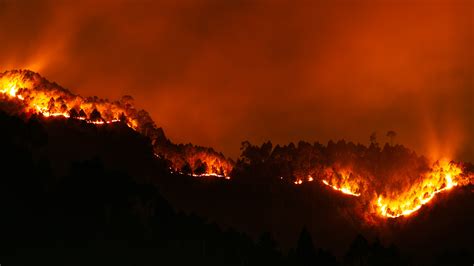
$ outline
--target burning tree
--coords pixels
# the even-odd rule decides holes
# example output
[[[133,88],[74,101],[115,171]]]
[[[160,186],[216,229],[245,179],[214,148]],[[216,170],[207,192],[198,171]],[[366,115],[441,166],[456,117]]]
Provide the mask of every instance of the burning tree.
[[[162,129],[158,128],[146,110],[137,110],[133,104],[133,98],[129,96],[124,96],[118,101],[111,102],[94,96],[84,98],[74,94],[54,83],[49,82],[38,74],[27,70],[14,70],[0,73],[0,95],[17,107],[18,112],[26,114],[41,114],[46,117],[54,116],[82,120],[88,123],[101,124],[107,124],[121,122],[150,139],[156,151],[163,158],[170,161],[170,163],[175,170],[181,169],[187,164],[191,169],[190,173],[196,172],[208,176],[228,176],[233,167],[233,162],[211,149],[197,146],[184,146],[176,145],[167,139]]]

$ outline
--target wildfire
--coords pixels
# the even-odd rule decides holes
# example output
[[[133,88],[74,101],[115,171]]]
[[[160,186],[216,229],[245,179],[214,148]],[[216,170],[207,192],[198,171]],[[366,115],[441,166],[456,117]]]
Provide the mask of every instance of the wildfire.
[[[322,183],[330,187],[335,190],[339,191],[345,194],[355,196],[357,197],[361,196],[360,190],[361,190],[360,185],[352,172],[344,171],[339,172],[332,169],[327,169],[326,174],[327,178],[322,180]]]
[[[382,197],[382,195],[379,196],[376,201],[376,205],[381,215],[385,217],[394,218],[402,216],[407,216],[415,212],[434,198],[436,194],[453,188],[462,183],[461,177],[462,171],[459,166],[451,162],[439,162],[434,165],[432,170],[424,175],[423,179],[406,190],[391,196]]]
[[[0,74],[0,93],[12,100],[17,100],[21,102],[26,113],[32,113],[41,114],[46,117],[56,117],[73,118],[95,124],[108,124],[118,122],[122,120],[130,127],[136,130],[138,126],[138,121],[133,118],[134,114],[124,108],[117,102],[112,103],[105,100],[101,100],[94,98],[83,98],[69,92],[55,84],[47,82],[34,72],[26,71],[11,71]]]
[[[233,166],[231,162],[227,161],[224,157],[208,148],[185,146],[185,150],[178,150],[181,146],[173,144],[169,141],[158,141],[159,137],[165,138],[163,132],[160,137],[160,132],[145,110],[137,111],[131,103],[131,97],[125,96],[119,101],[111,102],[105,99],[100,99],[96,97],[90,97],[84,98],[74,94],[54,83],[49,82],[38,74],[27,70],[15,70],[0,73],[0,99],[11,102],[22,110],[18,111],[25,114],[40,114],[45,117],[60,117],[79,120],[89,123],[99,125],[111,124],[121,122],[125,124],[132,129],[150,138],[154,144],[156,153],[164,156],[161,157],[172,162],[175,172],[180,172],[186,164],[189,169],[186,174],[198,177],[220,177],[228,179]]]
[[[458,186],[462,186],[470,184],[474,184],[474,175],[463,174],[462,166],[454,162],[441,161],[433,164],[430,170],[422,174],[408,185],[398,190],[390,191],[375,191],[374,188],[366,188],[367,180],[349,170],[337,170],[333,168],[326,169],[321,179],[322,184],[342,193],[360,198],[362,201],[371,202],[377,215],[384,218],[394,218],[411,215],[420,209],[426,204],[433,200],[438,193],[450,190]],[[303,183],[302,179],[297,179],[294,183],[299,185]],[[381,186],[388,190],[386,183]]]
[[[17,95],[19,89],[22,88],[30,86],[29,82],[25,80],[20,76],[12,76],[8,78],[3,78],[3,76],[0,80],[0,93],[1,93],[10,97],[19,98],[17,99],[23,100],[23,96],[19,95]]]
[[[33,114],[40,114],[46,117],[61,117],[78,120],[97,125],[111,124],[120,122],[151,139],[156,157],[170,162],[169,167],[170,172],[197,177],[212,177],[229,179],[235,163],[210,148],[194,146],[190,144],[177,145],[168,140],[144,110],[137,111],[130,102],[131,97],[125,97],[118,101],[113,102],[95,97],[84,98],[73,94],[54,83],[49,82],[34,72],[21,70],[0,73],[0,99],[13,103],[14,113]],[[276,155],[277,163],[299,161],[291,157],[299,153],[311,167],[299,167],[298,163],[290,167],[299,170],[293,182],[296,186],[316,180],[336,191],[356,197],[370,207],[370,213],[383,218],[394,218],[411,215],[433,200],[438,193],[474,183],[474,176],[471,169],[453,162],[443,161],[434,163],[430,170],[418,170],[430,168],[427,160],[417,164],[406,163],[406,160],[389,169],[396,169],[388,174],[367,166],[372,165],[372,161],[366,161],[366,152],[375,152],[380,154],[380,150],[367,150],[360,154],[352,151],[345,161],[338,159],[323,164],[318,161],[306,160],[307,152],[283,154],[281,148]],[[408,164],[405,176],[411,177],[403,181],[387,182],[386,178],[377,178],[377,176],[388,177],[395,176]],[[314,146],[315,154],[324,154],[324,146]],[[333,149],[338,145],[344,147],[345,143],[339,142]],[[395,148],[388,147],[388,154]],[[11,108],[9,104],[1,106]],[[463,173],[463,169],[470,173]]]
[[[358,197],[362,194],[354,192],[352,192],[350,187],[337,187],[330,184],[325,180],[321,181],[326,185],[330,187],[335,190],[342,192],[342,193]]]

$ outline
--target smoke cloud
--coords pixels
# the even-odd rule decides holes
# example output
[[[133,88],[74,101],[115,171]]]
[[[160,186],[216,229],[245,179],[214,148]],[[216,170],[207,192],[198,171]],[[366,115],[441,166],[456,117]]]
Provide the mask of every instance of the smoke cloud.
[[[384,134],[390,129],[398,133],[395,141],[435,157],[451,157],[459,160],[474,161],[474,143],[470,138],[474,133],[474,58],[473,1],[303,1],[296,4],[292,1],[100,1],[0,1],[0,71],[22,68],[28,68],[63,85],[75,93],[117,99],[124,95],[133,95],[138,106],[148,111],[158,126],[163,127],[170,138],[177,142],[188,142],[213,147],[235,158],[242,140],[260,143],[268,139],[275,143],[336,139],[342,138],[367,143],[369,135],[375,130],[380,143],[388,140]]]

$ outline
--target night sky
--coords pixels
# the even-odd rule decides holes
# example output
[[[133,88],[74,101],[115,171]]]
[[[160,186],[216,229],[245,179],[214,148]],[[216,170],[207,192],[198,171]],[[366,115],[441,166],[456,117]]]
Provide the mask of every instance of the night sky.
[[[257,143],[267,140],[281,144],[301,140],[325,142],[330,139],[345,139],[366,144],[372,131],[377,131],[379,142],[387,141],[385,131],[396,130],[398,142],[428,155],[474,161],[474,6],[471,0],[418,1],[196,1],[76,1],[0,1],[0,70],[28,68],[78,94],[116,99],[125,94],[134,96],[137,106],[147,110],[173,141],[210,146],[234,158],[239,154],[240,141],[247,140]]]

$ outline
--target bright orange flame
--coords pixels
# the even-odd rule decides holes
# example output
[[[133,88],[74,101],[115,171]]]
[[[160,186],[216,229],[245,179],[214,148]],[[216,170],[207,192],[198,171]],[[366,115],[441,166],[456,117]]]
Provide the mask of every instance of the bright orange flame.
[[[369,184],[361,177],[348,170],[336,170],[337,167],[326,169],[324,176],[320,181],[325,185],[335,190],[345,194],[358,197],[371,203],[375,210],[377,215],[384,218],[395,218],[410,215],[419,210],[424,205],[432,201],[436,194],[453,189],[454,187],[474,184],[474,175],[464,174],[461,165],[453,162],[445,161],[435,162],[431,170],[422,174],[420,179],[407,187],[396,191],[387,191],[379,192],[363,186]],[[301,179],[298,179],[294,184],[300,184]]]
[[[360,190],[360,186],[354,174],[348,171],[342,170],[340,171],[336,171],[332,169],[326,169],[326,178],[322,180],[322,183],[330,187],[335,190],[342,192],[342,193],[358,197],[361,196]]]
[[[460,167],[451,162],[442,161],[444,162],[436,163],[432,170],[423,177],[422,181],[415,184],[408,189],[399,193],[389,196],[382,197],[381,195],[377,198],[376,203],[377,208],[381,216],[385,217],[394,218],[402,216],[407,216],[415,212],[434,198],[436,194],[453,188],[461,183],[461,177],[462,171]]]
[[[74,109],[78,114],[81,110],[86,116],[77,116],[73,118],[96,124],[107,124],[120,121],[121,114],[128,114],[127,119],[128,126],[137,130],[138,123],[129,112],[117,103],[111,103],[105,100],[100,100],[96,99],[90,100],[72,94],[56,85],[43,85],[40,77],[29,71],[11,71],[3,74],[0,78],[0,93],[9,98],[21,101],[24,106],[25,111],[40,114],[46,117],[61,117],[70,118]],[[100,118],[93,118],[87,119],[93,112],[94,109],[100,114]]]
[[[24,113],[30,113],[41,114],[45,117],[58,117],[71,118],[84,121],[88,123],[99,125],[123,122],[129,127],[142,133],[144,130],[139,128],[145,125],[149,125],[150,121],[143,122],[143,117],[130,103],[124,102],[112,102],[94,97],[90,98],[85,98],[75,95],[55,84],[47,81],[37,74],[33,72],[25,70],[15,70],[2,73],[0,73],[0,97],[2,96],[8,100],[16,101]],[[184,152],[185,162],[190,164],[191,169],[197,169],[201,165],[205,165],[203,173],[187,173],[193,176],[206,177],[222,177],[226,179],[230,179],[229,174],[232,169],[232,164],[226,160],[204,150],[197,151],[191,150]],[[182,168],[176,160],[171,160],[176,168],[175,172]]]
[[[351,191],[351,187],[337,187],[328,183],[328,181],[324,180],[322,180],[323,184],[324,184],[330,187],[335,190],[342,192],[342,193],[358,197],[362,194],[360,193],[359,193]]]
[[[309,174],[306,180],[305,180],[302,178],[298,178],[294,181],[292,182],[296,185],[300,185],[304,183],[305,181],[310,182],[314,181],[314,178],[310,175]],[[283,177],[280,177],[280,179],[283,179]]]
[[[0,93],[4,94],[10,97],[14,97],[23,100],[23,96],[19,95],[17,95],[19,89],[31,86],[31,84],[23,79],[21,76],[11,76],[13,77],[5,78],[1,78],[0,81]]]

